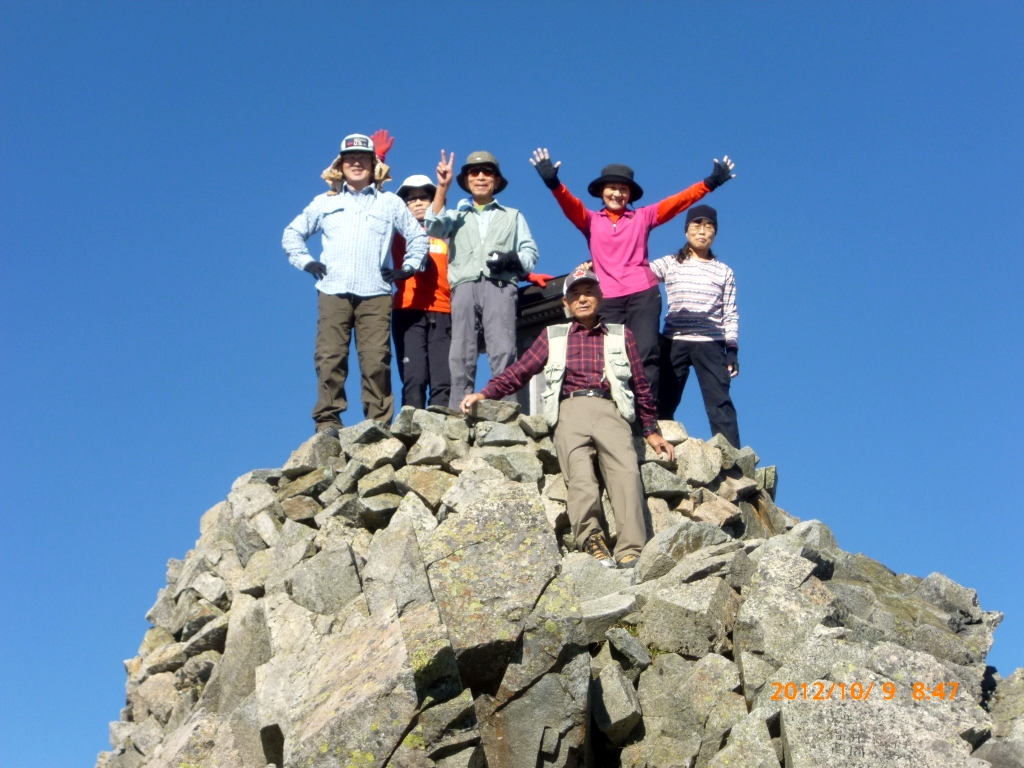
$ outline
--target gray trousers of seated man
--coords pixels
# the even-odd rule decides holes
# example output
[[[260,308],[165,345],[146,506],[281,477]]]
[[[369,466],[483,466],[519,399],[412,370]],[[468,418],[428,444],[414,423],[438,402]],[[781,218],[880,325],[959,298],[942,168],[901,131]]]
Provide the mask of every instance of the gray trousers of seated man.
[[[449,355],[449,366],[451,375],[450,408],[457,409],[465,396],[474,392],[478,357],[478,325],[482,330],[492,377],[501,373],[516,360],[516,311],[518,296],[517,284],[507,282],[499,283],[481,279],[474,282],[459,283],[451,292],[451,345]],[[508,396],[505,400],[515,400],[515,396]]]
[[[627,554],[639,555],[647,540],[643,508],[643,487],[630,424],[623,418],[612,400],[588,397],[565,399],[560,403],[558,421],[554,433],[554,442],[559,463],[568,490],[567,511],[577,549],[594,531],[600,531],[601,493],[593,462],[596,455],[615,517],[617,536],[614,552],[617,561]]]

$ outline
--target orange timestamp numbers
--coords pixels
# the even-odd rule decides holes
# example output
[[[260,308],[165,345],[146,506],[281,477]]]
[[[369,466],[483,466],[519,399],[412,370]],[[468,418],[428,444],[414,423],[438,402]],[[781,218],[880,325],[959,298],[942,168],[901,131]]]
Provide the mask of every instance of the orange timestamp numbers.
[[[779,682],[772,681],[771,701],[794,700],[815,701],[842,700],[867,701],[873,693],[887,701],[894,699],[899,691],[897,685],[892,682],[886,682],[876,686],[875,682],[868,683],[856,682],[849,683],[816,681],[812,683]],[[912,699],[920,701],[929,700],[952,700],[958,692],[959,684],[954,681],[932,685],[921,682],[913,682],[910,687]]]

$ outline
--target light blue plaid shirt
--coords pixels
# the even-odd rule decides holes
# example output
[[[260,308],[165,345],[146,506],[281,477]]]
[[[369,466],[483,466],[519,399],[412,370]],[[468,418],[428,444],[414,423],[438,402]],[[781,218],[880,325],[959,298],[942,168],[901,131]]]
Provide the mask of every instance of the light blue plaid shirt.
[[[404,262],[419,271],[424,265],[430,242],[422,227],[408,210],[404,202],[393,193],[378,191],[373,184],[356,193],[344,183],[339,194],[320,194],[284,230],[282,244],[291,264],[300,270],[314,260],[306,246],[306,241],[314,234],[321,232],[323,249],[320,259],[327,268],[327,276],[317,281],[317,289],[328,294],[348,294],[365,297],[391,294],[393,288],[381,277],[380,270],[388,261],[393,236],[396,230],[404,236],[406,243]]]

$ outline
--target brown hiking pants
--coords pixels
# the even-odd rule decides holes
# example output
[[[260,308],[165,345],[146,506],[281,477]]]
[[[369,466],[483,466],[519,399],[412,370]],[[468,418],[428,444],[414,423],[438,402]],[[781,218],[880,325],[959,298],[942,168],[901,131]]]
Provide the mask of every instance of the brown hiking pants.
[[[561,401],[554,436],[554,441],[559,463],[568,491],[567,510],[578,549],[590,534],[600,530],[601,492],[594,468],[595,454],[609,495],[618,532],[614,552],[617,561],[627,554],[639,555],[647,539],[643,510],[643,488],[630,425],[621,415],[613,401],[599,398],[581,397]]]
[[[318,396],[312,414],[315,423],[340,423],[340,413],[347,409],[347,400],[344,388],[348,373],[348,358],[351,335],[354,329],[361,376],[361,398],[365,418],[390,422],[393,414],[393,400],[390,369],[391,357],[390,329],[392,296],[359,297],[348,294],[335,295],[318,292],[318,321],[314,359],[318,381]]]

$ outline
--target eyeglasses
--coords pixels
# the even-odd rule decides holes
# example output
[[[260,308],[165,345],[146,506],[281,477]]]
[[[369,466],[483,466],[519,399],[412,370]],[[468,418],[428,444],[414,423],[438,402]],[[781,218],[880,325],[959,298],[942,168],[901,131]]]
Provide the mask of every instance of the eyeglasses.
[[[497,175],[493,168],[485,166],[471,168],[467,172],[467,176],[482,175],[488,177],[493,177]]]
[[[714,223],[704,220],[705,221],[695,220],[688,225],[688,229],[695,231],[715,231]]]
[[[408,196],[405,200],[407,204],[412,203],[418,201],[423,201],[427,202],[432,200],[433,198],[427,195],[419,194],[421,195],[412,195]]]

